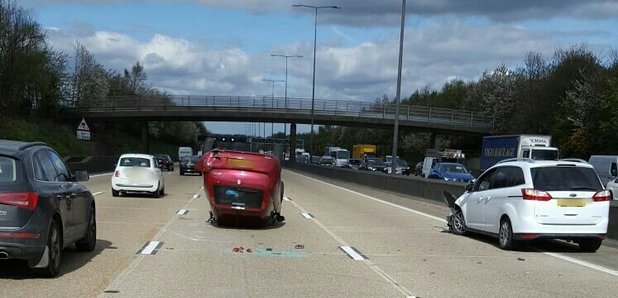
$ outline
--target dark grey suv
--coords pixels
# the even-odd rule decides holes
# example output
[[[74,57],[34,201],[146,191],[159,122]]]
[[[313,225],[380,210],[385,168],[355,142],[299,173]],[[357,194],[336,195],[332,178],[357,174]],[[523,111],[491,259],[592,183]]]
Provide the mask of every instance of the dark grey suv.
[[[29,143],[6,140],[0,140],[0,260],[15,259],[27,260],[29,267],[38,269],[43,275],[51,277],[58,275],[64,248],[74,243],[77,249],[83,251],[93,251],[96,243],[96,225],[94,197],[88,189],[78,183],[90,179],[86,171],[76,171],[73,175],[57,153],[45,143]]]

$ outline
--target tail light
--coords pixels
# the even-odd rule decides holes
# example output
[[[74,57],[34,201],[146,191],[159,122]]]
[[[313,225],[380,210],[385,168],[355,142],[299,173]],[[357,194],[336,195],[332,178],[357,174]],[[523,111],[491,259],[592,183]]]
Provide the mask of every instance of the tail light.
[[[608,190],[604,190],[598,192],[593,195],[592,199],[596,202],[608,201],[612,200],[612,195],[610,191]]]
[[[528,188],[526,189],[521,189],[523,197],[524,200],[543,201],[548,201],[552,199],[551,195],[547,192]]]
[[[20,193],[6,193],[0,194],[0,204],[9,205],[18,207],[26,209],[32,211],[36,208],[38,201],[38,193],[32,192],[24,192]]]
[[[118,170],[116,170],[114,174],[115,177],[119,177],[120,175]]]

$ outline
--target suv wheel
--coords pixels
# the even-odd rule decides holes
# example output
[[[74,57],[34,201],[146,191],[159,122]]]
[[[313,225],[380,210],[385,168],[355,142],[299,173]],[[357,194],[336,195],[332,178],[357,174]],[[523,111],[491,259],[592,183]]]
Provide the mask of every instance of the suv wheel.
[[[452,216],[451,219],[451,227],[454,234],[459,235],[464,235],[466,232],[466,226],[464,217],[462,211],[458,209]]]
[[[46,267],[41,270],[44,276],[51,277],[55,277],[59,274],[59,270],[61,262],[62,254],[62,242],[60,230],[56,221],[54,219],[51,224],[47,242],[48,249],[47,250],[48,263]]]
[[[90,211],[88,228],[85,236],[74,244],[78,250],[86,252],[90,252],[94,250],[96,245],[96,224],[95,211],[93,207],[90,207]]]
[[[112,196],[115,197],[119,197],[120,193],[120,191],[114,190],[112,187],[111,193],[112,191]]]
[[[577,242],[581,250],[585,252],[595,252],[601,246],[602,240],[603,239],[595,238],[583,238],[585,239],[581,239]]]
[[[509,219],[507,218],[506,218],[501,221],[498,238],[499,242],[499,248],[507,250],[511,250],[515,248],[517,243],[516,242],[513,238],[513,236],[512,227]]]

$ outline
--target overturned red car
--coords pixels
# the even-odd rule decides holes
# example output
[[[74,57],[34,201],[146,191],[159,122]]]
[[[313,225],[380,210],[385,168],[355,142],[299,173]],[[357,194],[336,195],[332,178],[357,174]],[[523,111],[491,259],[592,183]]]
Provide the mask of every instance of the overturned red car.
[[[278,159],[272,155],[241,151],[213,149],[202,156],[196,165],[196,169],[203,173],[204,186],[211,208],[211,220],[220,225],[240,225],[253,224],[270,225],[284,220],[281,211],[284,189],[284,185],[281,179],[281,167]]]

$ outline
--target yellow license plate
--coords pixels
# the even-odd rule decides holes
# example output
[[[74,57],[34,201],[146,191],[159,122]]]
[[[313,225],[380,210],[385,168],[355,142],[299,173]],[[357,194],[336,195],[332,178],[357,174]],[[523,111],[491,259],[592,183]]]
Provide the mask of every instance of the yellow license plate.
[[[558,199],[557,202],[558,206],[561,207],[583,207],[587,204],[586,203],[584,199]]]
[[[253,161],[249,160],[239,159],[228,159],[227,161],[227,165],[231,167],[249,168],[253,166]]]

